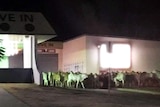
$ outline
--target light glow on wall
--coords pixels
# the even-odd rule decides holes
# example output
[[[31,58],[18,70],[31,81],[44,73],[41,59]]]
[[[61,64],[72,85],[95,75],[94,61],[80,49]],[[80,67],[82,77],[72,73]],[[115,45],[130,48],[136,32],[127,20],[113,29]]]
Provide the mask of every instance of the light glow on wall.
[[[109,61],[110,63],[109,58],[109,54],[107,54],[107,45],[106,44],[102,44],[100,47],[100,66],[103,68],[108,68],[110,66]]]
[[[111,48],[111,53],[106,51],[108,50],[107,47],[108,47],[107,44],[102,44],[100,48],[100,67],[103,68],[112,68],[116,69],[117,68],[122,69],[129,68],[131,64],[131,48],[129,44],[112,44],[110,48]]]
[[[110,67],[115,68],[129,68],[131,64],[131,48],[129,44],[113,44],[112,47],[112,60],[111,64],[112,66]]]

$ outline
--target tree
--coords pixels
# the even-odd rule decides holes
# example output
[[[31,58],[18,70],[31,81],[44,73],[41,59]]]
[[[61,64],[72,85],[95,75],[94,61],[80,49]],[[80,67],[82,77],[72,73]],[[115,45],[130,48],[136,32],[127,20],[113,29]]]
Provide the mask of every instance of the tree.
[[[4,58],[5,54],[5,48],[1,46],[0,47],[0,61]],[[0,44],[2,41],[3,40],[0,40]]]

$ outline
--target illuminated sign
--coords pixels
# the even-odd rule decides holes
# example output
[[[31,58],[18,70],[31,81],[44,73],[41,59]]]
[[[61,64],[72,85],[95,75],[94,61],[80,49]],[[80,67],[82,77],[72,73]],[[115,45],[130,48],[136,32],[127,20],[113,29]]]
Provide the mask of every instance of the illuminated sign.
[[[56,53],[56,49],[38,49],[37,52],[40,53]]]
[[[34,34],[39,35],[55,35],[55,32],[50,25],[43,15],[41,13],[29,12],[8,12],[0,11],[0,33],[3,34],[23,34],[36,35]]]
[[[47,49],[45,48],[50,49],[62,49],[63,47],[63,43],[61,42],[44,42],[39,44],[38,43],[38,47],[42,49]]]

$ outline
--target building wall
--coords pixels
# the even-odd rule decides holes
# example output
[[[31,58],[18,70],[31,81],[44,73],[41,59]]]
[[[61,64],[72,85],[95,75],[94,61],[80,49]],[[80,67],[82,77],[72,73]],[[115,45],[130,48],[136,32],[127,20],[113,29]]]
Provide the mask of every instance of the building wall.
[[[104,37],[92,36],[88,36],[86,37],[87,49],[87,62],[86,60],[87,66],[87,72],[90,73],[98,73],[99,71],[98,54],[98,50],[97,46],[100,44],[105,43],[107,43],[107,41],[111,41],[113,44],[114,42],[121,43],[130,43],[131,45],[131,68],[127,70],[141,71],[141,72],[145,71],[150,72],[155,69],[160,69],[160,41],[156,41],[138,40],[132,39],[120,38]]]
[[[58,70],[62,71],[63,69],[63,50],[61,49],[56,49],[56,54],[58,54]]]
[[[128,43],[129,41],[129,39],[114,38],[106,37],[92,36],[88,36],[86,37],[87,39],[86,38],[87,47],[86,45],[87,49],[87,62],[86,60],[87,64],[87,73],[95,73],[99,74],[100,68],[99,60],[98,45],[102,44],[103,43],[107,43],[108,41],[115,42],[121,42],[125,43],[123,42]]]
[[[97,73],[98,75],[99,71],[99,64],[98,53],[97,40],[92,37],[88,36],[86,38],[86,59],[87,57],[86,61],[87,73],[89,74],[90,73],[94,73],[92,74]]]
[[[145,71],[150,72],[155,69],[159,69],[160,71],[160,41],[156,41],[140,40],[131,39],[123,38],[104,37],[92,36],[86,36],[84,35],[80,37],[66,42],[63,45],[63,68],[64,70],[66,66],[72,68],[78,63],[81,62],[83,62],[83,71],[81,72],[88,73],[99,73],[100,69],[99,67],[98,46],[99,45],[103,43],[108,43],[106,42],[110,41],[113,43],[130,43],[131,45],[131,68],[126,70],[142,71],[141,72]]]
[[[58,70],[63,70],[62,61],[63,63],[63,43],[62,42],[58,42],[54,41],[50,42],[46,41],[48,42],[45,42],[38,44],[38,49],[39,51],[43,51],[46,50],[46,52],[39,52],[41,53],[56,54],[58,54],[58,62],[55,63],[58,63]]]
[[[75,40],[71,40],[63,43],[63,70],[66,71],[71,71],[71,70],[76,72],[77,68],[76,70],[76,66],[78,66],[79,69],[78,70],[81,72],[86,73],[86,38],[87,37],[83,36],[82,37],[74,39]]]
[[[150,72],[155,69],[160,69],[160,46],[159,48],[160,44],[160,41],[151,41],[137,40],[133,40],[132,43],[132,69],[136,71],[145,71]]]

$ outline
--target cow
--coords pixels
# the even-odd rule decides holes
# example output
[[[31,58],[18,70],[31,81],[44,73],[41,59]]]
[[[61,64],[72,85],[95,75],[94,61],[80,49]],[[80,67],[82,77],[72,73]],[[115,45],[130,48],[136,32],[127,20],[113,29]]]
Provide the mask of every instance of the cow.
[[[62,82],[62,87],[67,87],[67,83],[69,72],[62,72],[64,71],[60,72],[60,77],[61,77],[60,81]]]
[[[114,82],[116,87],[120,87],[121,85],[121,87],[128,86],[130,87],[135,85],[135,73],[133,70],[132,72],[128,71],[118,71],[116,72],[112,72],[112,78],[111,78]]]
[[[51,87],[53,85],[53,81],[52,78],[53,80],[52,76],[52,72],[47,72],[48,78],[48,82]]]
[[[152,73],[155,74],[158,79],[160,79],[160,71],[158,70],[153,70]]]
[[[153,70],[152,72],[157,80],[158,80],[158,84],[160,87],[160,71],[158,70]]]
[[[53,82],[54,86],[58,87],[62,87],[61,77],[60,72],[52,72],[52,74]]]
[[[125,73],[125,86],[128,87],[134,87],[138,85],[138,81],[136,77],[139,77],[135,75],[139,75],[137,72],[133,71],[129,72],[131,71]]]
[[[48,86],[48,85],[47,73],[46,72],[42,72],[43,84],[44,86]]]
[[[116,87],[120,86],[119,82],[123,83],[122,84],[122,86],[124,86],[125,78],[125,73],[121,72],[117,72],[115,76],[114,75],[113,80],[114,82]]]
[[[149,86],[151,81],[153,80],[153,73],[152,72],[148,72],[144,71],[142,72],[137,72],[135,75],[136,79],[138,83],[138,87],[140,87]]]
[[[69,87],[71,87],[72,80],[74,82],[76,82],[76,87],[77,89],[80,82],[81,84],[83,89],[84,87],[85,89],[83,82],[87,77],[88,79],[88,75],[83,73],[74,73],[71,71],[68,76],[67,85]]]

